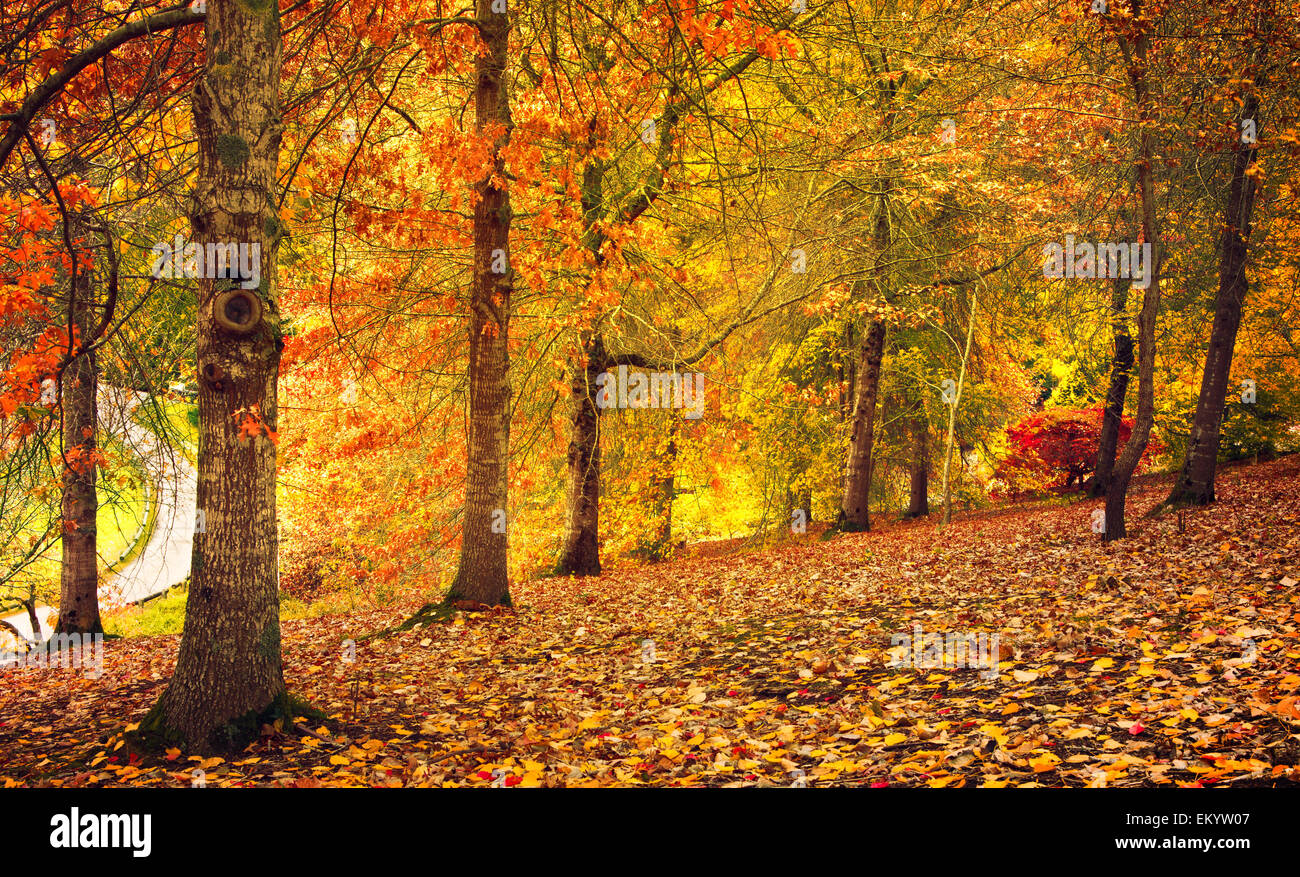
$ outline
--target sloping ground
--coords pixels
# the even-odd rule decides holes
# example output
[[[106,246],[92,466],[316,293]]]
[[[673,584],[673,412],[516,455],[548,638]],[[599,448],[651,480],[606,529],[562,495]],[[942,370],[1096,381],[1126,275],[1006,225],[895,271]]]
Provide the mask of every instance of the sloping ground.
[[[158,505],[153,528],[140,552],[115,573],[105,577],[99,588],[100,606],[106,610],[141,601],[166,591],[188,578],[191,559],[197,489],[197,470],[182,452],[172,448],[132,418],[131,414],[147,395],[139,392],[101,385],[99,407],[101,427],[117,437],[142,465],[149,480],[148,502]],[[36,609],[42,640],[49,637],[57,620],[57,608],[39,605]],[[27,612],[19,611],[3,617],[24,639],[33,640],[32,625]]]
[[[1138,531],[1132,539],[1104,548],[1090,530],[1092,502],[959,519],[941,535],[929,521],[757,553],[623,570],[597,580],[541,580],[514,588],[518,611],[464,614],[449,624],[359,643],[350,664],[339,642],[399,620],[404,612],[378,612],[284,624],[289,684],[337,720],[310,733],[272,734],[231,760],[129,755],[116,733],[152,706],[174,664],[176,636],[110,643],[100,679],[69,669],[7,671],[0,675],[0,781],[11,784],[100,785],[188,785],[196,768],[210,785],[620,785],[1217,785],[1291,785],[1300,780],[1300,585],[1300,459],[1294,458],[1221,472],[1217,506],[1163,519],[1131,521]],[[891,633],[911,633],[915,624],[925,632],[998,633],[1001,659],[995,680],[972,668],[924,670],[887,666]],[[1130,513],[1143,513],[1165,495],[1165,482],[1152,482],[1131,498]]]
[[[115,388],[105,389],[116,397],[109,409],[113,415],[104,426],[120,437],[142,462],[152,485],[150,500],[158,505],[155,525],[141,553],[101,585],[100,595],[102,608],[112,608],[140,601],[164,592],[188,578],[191,559],[197,491],[197,471],[184,453],[169,446],[130,416],[147,394]]]

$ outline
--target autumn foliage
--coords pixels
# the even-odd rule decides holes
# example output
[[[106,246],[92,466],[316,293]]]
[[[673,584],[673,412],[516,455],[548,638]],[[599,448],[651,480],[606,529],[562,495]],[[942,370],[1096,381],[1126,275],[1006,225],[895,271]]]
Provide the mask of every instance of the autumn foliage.
[[[1005,431],[1010,453],[996,468],[994,477],[1007,487],[999,492],[1017,495],[1032,491],[1081,485],[1096,467],[1104,411],[1101,405],[1089,408],[1060,408],[1044,410],[1027,416]],[[1133,424],[1133,417],[1123,417],[1119,429],[1119,447],[1128,440]],[[1162,452],[1163,445],[1153,439],[1143,457],[1144,464]]]

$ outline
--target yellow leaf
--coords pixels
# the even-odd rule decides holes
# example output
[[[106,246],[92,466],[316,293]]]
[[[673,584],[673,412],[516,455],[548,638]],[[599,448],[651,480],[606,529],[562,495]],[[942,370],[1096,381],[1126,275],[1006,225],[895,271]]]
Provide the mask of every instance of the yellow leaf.
[[[331,765],[345,766],[351,763],[349,759],[345,756],[336,754],[330,757],[329,761]]]
[[[1022,670],[1013,670],[1012,674],[1015,681],[1027,683],[1037,679],[1039,675],[1036,671]]]
[[[904,742],[907,738],[905,734],[899,733],[893,733],[888,735],[884,739],[884,745],[889,746],[895,745]]]
[[[1091,672],[1097,672],[1114,667],[1114,660],[1108,657],[1098,659],[1092,666],[1090,669]]]
[[[1039,773],[1054,770],[1060,762],[1060,758],[1051,753],[1046,753],[1038,757],[1029,759],[1029,764],[1033,769],[1035,773]]]

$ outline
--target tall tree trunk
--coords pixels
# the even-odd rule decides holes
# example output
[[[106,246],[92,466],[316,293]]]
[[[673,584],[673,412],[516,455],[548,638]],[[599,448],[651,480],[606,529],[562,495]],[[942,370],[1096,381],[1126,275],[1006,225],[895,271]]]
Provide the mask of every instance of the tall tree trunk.
[[[283,50],[278,3],[209,0],[205,22],[206,58],[203,76],[194,89],[193,108],[199,151],[196,186],[191,203],[194,243],[245,245],[259,284],[251,290],[240,279],[198,279],[197,361],[200,428],[197,505],[206,529],[195,533],[190,591],[175,672],[153,713],[141,724],[141,731],[162,733],[196,752],[237,749],[258,732],[258,720],[288,713],[282,665],[277,583],[276,474],[277,373],[283,344],[276,272],[281,226],[275,203],[282,124],[279,90]]]
[[[599,537],[600,453],[599,439],[600,409],[595,405],[596,379],[605,366],[606,355],[602,337],[596,332],[584,343],[585,367],[575,375],[570,387],[570,423],[571,437],[568,450],[568,479],[569,491],[565,543],[555,570],[556,575],[588,576],[600,574]]]
[[[678,449],[676,441],[681,424],[675,415],[670,413],[669,434],[665,450],[660,458],[659,467],[662,474],[657,480],[658,484],[654,488],[654,521],[657,528],[648,545],[647,556],[655,560],[662,560],[671,557],[673,553],[672,536],[672,524],[673,504],[676,496],[675,473]]]
[[[971,307],[965,343],[961,359],[958,378],[955,389],[955,394],[950,404],[942,480],[943,505],[942,526],[951,522],[951,462],[955,433],[956,415],[964,386],[964,377],[972,343],[977,305],[977,293],[972,290]]]
[[[97,365],[94,351],[79,351],[62,374],[63,462],[61,593],[55,633],[102,633],[98,599],[97,540],[96,441],[96,411]],[[76,328],[78,348],[88,344],[93,330],[93,298],[90,272],[79,267],[70,285],[69,320]]]
[[[869,531],[869,497],[875,413],[886,337],[886,324],[878,319],[871,323],[863,339],[857,369],[857,383],[846,469],[846,480],[837,525],[844,531]]]
[[[928,436],[929,428],[923,406],[908,420],[912,443],[912,457],[910,465],[910,481],[909,504],[904,518],[912,518],[923,517],[929,514],[928,495],[928,483],[929,457]]]
[[[459,565],[446,597],[447,603],[460,599],[491,605],[509,605],[507,511],[510,413],[510,381],[508,347],[513,268],[509,265],[511,208],[503,150],[508,144],[512,127],[505,70],[510,31],[509,12],[494,12],[495,0],[477,0],[476,21],[487,51],[475,61],[475,132],[480,138],[492,136],[493,170],[475,186],[479,196],[473,216],[474,268],[469,329],[469,419],[464,527]]]
[[[1099,440],[1099,451],[1094,473],[1087,487],[1089,495],[1096,497],[1104,496],[1112,477],[1125,400],[1133,362],[1133,342],[1128,330],[1125,318],[1130,280],[1117,277],[1113,283],[1111,310],[1113,341],[1112,366]]]
[[[1233,173],[1222,238],[1219,275],[1220,279],[1215,312],[1196,411],[1192,423],[1184,463],[1166,505],[1204,505],[1215,501],[1214,481],[1223,412],[1236,339],[1247,289],[1246,266],[1252,213],[1257,189],[1256,177],[1248,173],[1255,160],[1256,145],[1242,143],[1239,136],[1235,151]],[[1246,98],[1239,120],[1252,119],[1258,127],[1258,98],[1253,94]]]
[[[1126,37],[1119,38],[1129,65],[1129,73],[1139,111],[1140,128],[1137,173],[1138,188],[1141,198],[1143,241],[1152,245],[1152,257],[1145,272],[1149,279],[1138,320],[1138,369],[1139,375],[1138,403],[1133,429],[1114,468],[1106,496],[1103,541],[1110,542],[1126,536],[1125,509],[1128,486],[1148,443],[1154,415],[1154,390],[1155,328],[1160,302],[1160,271],[1163,254],[1156,213],[1153,173],[1153,147],[1151,131],[1155,121],[1147,78],[1147,51],[1151,22],[1141,20],[1141,1],[1132,0],[1133,17],[1140,29],[1134,43],[1133,58],[1128,57]]]

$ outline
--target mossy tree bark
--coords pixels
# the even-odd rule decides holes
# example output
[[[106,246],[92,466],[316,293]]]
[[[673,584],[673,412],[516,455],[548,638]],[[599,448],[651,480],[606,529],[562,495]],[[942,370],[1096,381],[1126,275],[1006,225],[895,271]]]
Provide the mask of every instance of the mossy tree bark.
[[[192,98],[200,161],[190,215],[195,244],[242,244],[258,255],[259,286],[246,290],[238,278],[198,279],[197,361],[199,380],[198,518],[193,549],[191,582],[175,674],[142,730],[159,732],[198,752],[239,748],[258,728],[249,720],[287,701],[282,668],[277,578],[276,469],[277,374],[282,344],[276,273],[280,226],[275,192],[282,126],[279,90],[283,48],[278,5],[274,0],[208,0],[205,68]]]

